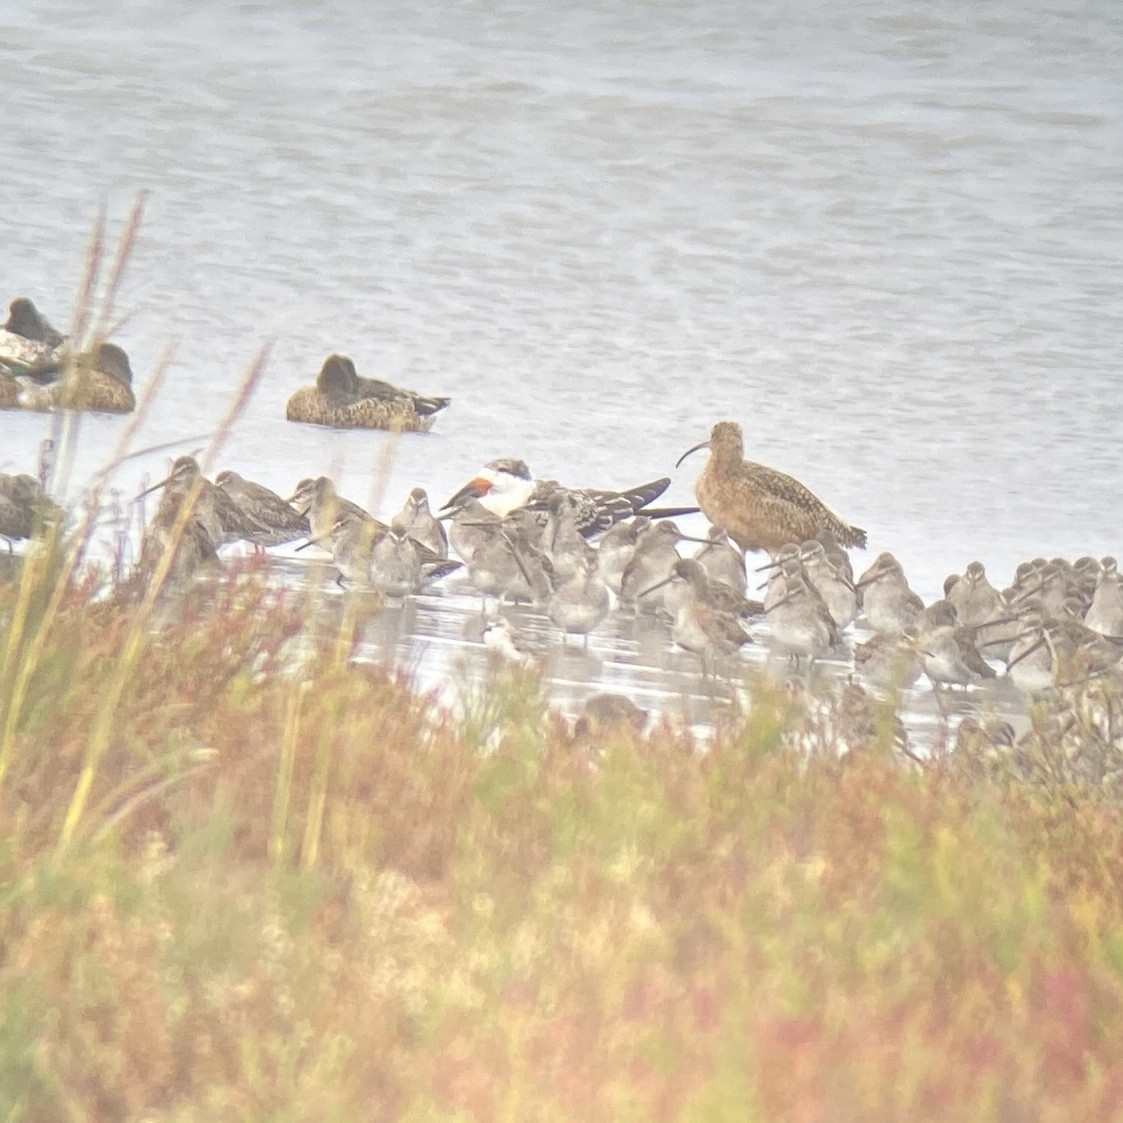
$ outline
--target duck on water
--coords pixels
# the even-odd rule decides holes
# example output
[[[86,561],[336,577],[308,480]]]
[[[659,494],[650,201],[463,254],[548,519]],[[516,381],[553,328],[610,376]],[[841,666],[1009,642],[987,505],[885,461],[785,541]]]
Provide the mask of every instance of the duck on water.
[[[314,386],[299,389],[287,400],[286,415],[288,420],[340,428],[364,428],[397,431],[425,432],[431,428],[437,413],[450,405],[450,398],[428,396],[394,386],[381,380],[359,377],[352,359],[334,353],[325,359]]]
[[[115,344],[103,341],[84,351],[70,350],[64,336],[52,327],[30,299],[21,297],[11,302],[9,318],[0,332],[0,408],[37,410],[74,409],[121,413],[131,412],[137,403],[132,387],[133,374],[126,352]]]

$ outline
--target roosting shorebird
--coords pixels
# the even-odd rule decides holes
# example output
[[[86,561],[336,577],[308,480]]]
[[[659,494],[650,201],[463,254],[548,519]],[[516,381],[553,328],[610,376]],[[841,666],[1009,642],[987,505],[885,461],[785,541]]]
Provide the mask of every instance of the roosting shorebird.
[[[713,426],[710,439],[691,448],[679,458],[676,467],[693,452],[708,447],[712,453],[696,484],[695,491],[701,509],[712,522],[726,530],[742,549],[775,552],[788,543],[803,543],[825,529],[831,531],[844,547],[865,547],[866,531],[843,522],[800,482],[781,472],[744,459],[741,427],[734,422],[722,421]]]

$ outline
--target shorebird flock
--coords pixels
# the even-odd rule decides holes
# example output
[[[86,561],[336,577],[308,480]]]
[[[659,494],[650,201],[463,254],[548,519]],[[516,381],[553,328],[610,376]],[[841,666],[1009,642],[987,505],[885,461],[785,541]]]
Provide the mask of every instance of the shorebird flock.
[[[695,486],[699,509],[655,506],[671,480],[665,477],[620,490],[573,488],[535,478],[521,459],[492,460],[434,513],[425,490],[416,486],[388,522],[341,496],[328,476],[300,480],[286,498],[229,470],[207,480],[193,456],[182,456],[149,492],[160,492],[160,501],[144,529],[133,581],[144,589],[166,556],[168,587],[178,588],[221,570],[220,551],[238,542],[260,551],[287,544],[330,553],[341,587],[376,591],[384,599],[406,598],[450,580],[479,597],[482,643],[501,659],[528,666],[538,660],[506,612],[514,604],[545,614],[560,642],[584,645],[614,611],[665,620],[668,641],[696,658],[700,676],[733,678],[741,672],[743,649],[763,644],[785,670],[807,682],[816,663],[826,659],[857,683],[880,693],[900,692],[927,676],[939,704],[948,691],[983,687],[1003,674],[1026,696],[1120,673],[1123,654],[1123,591],[1114,558],[1038,559],[1021,564],[1007,588],[993,587],[978,560],[946,580],[944,598],[925,606],[892,553],[883,553],[856,576],[846,549],[866,543],[866,532],[839,519],[798,480],[743,458],[741,427],[723,420],[712,429],[709,458]],[[0,475],[0,536],[11,542],[29,538],[46,521],[64,517],[32,475]],[[675,520],[700,509],[711,525],[704,536],[686,535]]]
[[[303,479],[286,498],[229,470],[207,480],[191,455],[176,459],[167,477],[146,490],[162,496],[144,528],[133,583],[143,589],[161,569],[173,589],[220,570],[220,550],[241,541],[260,551],[288,544],[331,553],[341,587],[376,591],[384,599],[404,599],[451,579],[480,598],[482,643],[500,658],[528,666],[538,659],[505,611],[514,604],[545,615],[561,642],[585,645],[614,611],[664,619],[668,641],[696,658],[703,679],[738,676],[745,648],[765,644],[780,664],[807,683],[817,662],[839,663],[852,682],[880,692],[900,692],[927,677],[941,711],[947,691],[974,691],[1003,675],[1028,696],[1102,678],[1120,679],[1123,648],[1123,591],[1114,558],[1036,559],[1020,565],[1007,588],[995,588],[978,560],[946,579],[943,598],[927,606],[912,588],[898,560],[886,551],[856,577],[847,550],[866,547],[867,531],[847,523],[793,477],[744,458],[742,429],[734,421],[718,421],[707,439],[684,452],[675,466],[704,448],[710,455],[696,482],[697,509],[655,506],[672,481],[667,476],[621,490],[570,487],[534,476],[521,458],[493,460],[434,512],[424,487],[415,487],[388,523],[340,495],[329,477]],[[289,418],[331,425],[426,430],[450,402],[359,377],[351,360],[334,354],[325,361],[315,387],[297,391],[287,406]],[[26,298],[19,298],[0,334],[0,397],[12,381],[22,405],[71,405],[62,389],[46,402],[65,342]],[[30,475],[0,475],[0,535],[10,545],[63,516]],[[686,534],[675,520],[700,510],[710,522],[704,537]],[[118,388],[131,380],[104,374]]]

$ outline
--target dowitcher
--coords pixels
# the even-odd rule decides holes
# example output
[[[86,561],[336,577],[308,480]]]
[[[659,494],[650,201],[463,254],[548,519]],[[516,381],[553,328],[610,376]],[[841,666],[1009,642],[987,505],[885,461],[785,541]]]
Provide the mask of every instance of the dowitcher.
[[[370,556],[369,581],[390,597],[403,597],[459,567],[461,563],[442,557],[411,537],[407,520],[396,515],[391,521],[389,529],[374,542]]]
[[[309,520],[273,491],[263,485],[245,479],[235,471],[225,470],[216,475],[215,484],[225,492],[245,517],[258,528],[246,537],[258,548],[282,545],[309,536],[311,532]]]
[[[607,531],[601,539],[597,549],[598,567],[602,577],[613,593],[619,597],[623,576],[635,553],[636,546],[640,537],[647,529],[651,522],[644,516],[640,516],[618,523]]]
[[[1085,608],[1089,607],[1093,599],[1100,575],[1106,562],[1110,559],[1114,564],[1114,559],[1105,558],[1101,561],[1086,555],[1077,559],[1072,565],[1072,582],[1085,604]]]
[[[816,659],[841,643],[840,633],[823,598],[807,578],[799,556],[786,558],[781,566],[786,589],[783,598],[766,610],[773,643],[787,652],[797,665],[801,657],[806,657],[808,675]]]
[[[702,564],[711,579],[722,582],[738,593],[744,595],[747,588],[747,578],[744,553],[739,547],[733,544],[726,531],[712,523],[708,528],[706,536],[707,541],[699,547],[693,557]]]
[[[712,522],[724,528],[742,549],[775,552],[788,542],[802,543],[824,529],[830,530],[844,547],[865,547],[866,531],[843,522],[800,482],[781,472],[744,459],[741,427],[736,422],[722,421],[713,426],[710,439],[691,448],[679,458],[676,467],[689,455],[702,448],[710,448],[710,457],[694,488],[700,508]]]
[[[19,405],[27,409],[42,411],[60,408],[101,412],[126,413],[135,409],[136,401],[132,386],[133,374],[126,352],[115,344],[103,341],[94,352],[68,354],[50,370],[33,371],[18,380],[20,386]]]
[[[827,556],[840,574],[852,584],[854,583],[854,574],[852,564],[847,552],[840,543],[834,533],[829,528],[823,528],[813,537],[823,545]]]
[[[1022,589],[1010,603],[1025,603],[1033,599],[1048,617],[1058,617],[1063,614],[1065,601],[1069,594],[1069,583],[1065,569],[1054,560],[1035,564],[1033,574],[1023,585]]]
[[[883,552],[858,580],[856,588],[862,593],[862,607],[867,622],[873,631],[885,634],[897,634],[916,627],[924,610],[923,601],[910,587],[899,561],[890,552]]]
[[[606,531],[613,525],[638,513],[662,494],[670,484],[670,478],[663,478],[620,491],[587,488],[583,489],[566,488],[554,480],[536,480],[525,462],[516,458],[502,458],[489,462],[444,505],[444,510],[455,508],[467,497],[477,498],[489,510],[502,517],[521,507],[545,508],[549,501],[561,491],[571,496],[575,505],[574,513],[580,533],[587,537]]]
[[[855,672],[870,685],[884,691],[904,690],[914,685],[923,671],[922,660],[915,641],[900,633],[888,634],[876,634],[864,643],[855,646],[853,656]]]
[[[680,560],[677,548],[679,542],[685,537],[673,521],[660,521],[649,525],[637,540],[633,556],[622,576],[619,597],[620,605],[646,612],[656,612],[662,607],[663,598],[650,593],[650,588],[657,588],[670,574],[675,563]]]
[[[444,558],[448,557],[449,547],[448,536],[443,523],[431,513],[427,493],[423,487],[414,487],[409,494],[398,517],[403,520],[409,537],[426,548],[432,554]]]
[[[786,596],[786,583],[784,577],[785,563],[796,559],[802,566],[802,556],[800,546],[794,543],[787,543],[779,549],[773,561],[757,568],[756,572],[770,572],[766,586],[760,586],[765,589],[764,606],[766,613]]]
[[[141,492],[142,496],[161,488],[166,489],[162,503],[178,509],[178,504],[194,491],[193,518],[201,524],[216,548],[242,540],[252,541],[254,534],[261,533],[263,528],[252,518],[241,510],[226,492],[204,477],[194,456],[184,455],[175,460],[168,476]]]
[[[802,543],[800,554],[806,576],[822,597],[840,633],[856,618],[858,611],[858,594],[852,582],[841,574],[828,556],[825,547],[817,538]]]
[[[342,587],[345,580],[352,585],[367,586],[371,585],[371,557],[376,543],[388,534],[388,529],[364,512],[358,514],[350,510],[341,510],[329,533],[322,537],[315,537],[298,547],[298,552],[314,545],[326,545],[339,572],[337,583]]]
[[[670,574],[656,585],[645,589],[639,596],[646,596],[661,587],[667,588],[663,600],[664,609],[674,618],[683,601],[689,599],[742,619],[764,615],[764,606],[760,601],[750,600],[731,588],[723,582],[712,579],[698,559],[694,558],[680,559],[672,564]]]
[[[1105,636],[1123,637],[1123,586],[1117,571],[1117,563],[1114,557],[1109,556],[1102,559],[1102,565],[1090,604],[1083,621],[1088,627]]]
[[[387,382],[358,376],[353,361],[345,356],[334,354],[325,359],[314,387],[302,387],[290,397],[286,409],[287,420],[344,428],[363,428],[399,431],[429,431],[437,414],[451,403],[449,398],[428,396],[394,386]]]
[[[376,533],[384,533],[387,529],[384,523],[377,520],[359,505],[339,495],[333,481],[325,476],[303,479],[297,484],[293,494],[288,501],[300,515],[309,519],[310,535],[314,540],[328,539],[340,516],[349,515],[361,520],[374,523]]]
[[[671,628],[672,639],[680,647],[700,657],[704,677],[712,668],[713,660],[733,655],[742,647],[753,642],[736,615],[702,599],[698,591],[702,586],[680,571],[665,579],[681,594],[672,598],[676,606]],[[693,559],[679,559],[678,567],[685,561],[688,566],[687,573],[693,575],[702,569]]]
[[[453,546],[465,561],[469,581],[484,600],[484,611],[488,595],[497,597],[502,601],[543,602],[552,592],[551,569],[538,545],[541,529],[531,511],[521,509],[502,519],[483,509],[473,497],[462,501],[453,518],[451,537]]]
[[[1061,618],[1052,618],[1040,608],[1042,602],[1031,599],[1020,618],[1023,629],[1013,646],[1007,665],[1007,674],[1022,691],[1029,692],[1039,691],[1054,685],[1068,686],[1112,672],[1118,668],[1123,654],[1123,640],[1115,640],[1092,630],[1068,614]]]
[[[936,688],[943,686],[972,686],[997,677],[994,669],[983,659],[975,645],[973,630],[958,624],[954,607],[945,599],[927,608],[917,624],[915,638],[925,673]]]
[[[562,582],[577,572],[587,561],[595,566],[597,553],[581,533],[578,524],[580,506],[572,493],[560,489],[555,495],[551,496],[546,505],[547,513],[542,539],[542,548],[549,559],[556,578]]]
[[[979,719],[969,716],[960,721],[956,731],[954,761],[957,766],[966,768],[975,776],[986,776],[996,768],[1005,766],[1011,759],[1015,746],[1015,731],[1009,722],[994,717]]]
[[[594,557],[578,554],[572,575],[559,583],[547,601],[546,612],[551,621],[561,628],[565,637],[571,634],[583,635],[586,648],[588,643],[588,634],[603,622],[610,608],[610,594],[608,588],[598,575]]]
[[[1021,630],[1011,646],[1007,663],[1007,675],[1022,692],[1028,694],[1046,690],[1054,686],[1055,664],[1055,651],[1052,638],[1047,634],[1045,617],[1036,607],[1028,607],[1020,615]]]
[[[971,627],[982,625],[1008,613],[1000,593],[989,581],[982,563],[976,560],[969,563],[964,572],[948,589],[945,595],[956,611],[957,619],[961,625]]]
[[[179,533],[178,539],[173,542],[172,531],[179,518],[180,500],[173,492],[166,492],[152,518],[145,527],[141,542],[140,555],[135,576],[139,591],[151,581],[165,553],[174,546],[174,552],[167,573],[167,588],[175,589],[189,582],[194,578],[220,565],[215,545],[207,529],[194,511],[188,516]]]
[[[456,508],[441,516],[450,521],[449,534],[450,545],[467,566],[471,566],[476,550],[502,534],[502,519],[484,507],[477,499],[470,497],[461,501]]]

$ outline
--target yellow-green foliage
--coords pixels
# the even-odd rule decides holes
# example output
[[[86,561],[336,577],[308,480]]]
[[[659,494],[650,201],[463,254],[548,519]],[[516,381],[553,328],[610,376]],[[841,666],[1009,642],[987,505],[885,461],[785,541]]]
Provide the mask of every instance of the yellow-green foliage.
[[[586,738],[551,716],[536,678],[499,675],[455,717],[390,671],[348,664],[346,642],[310,639],[310,604],[293,592],[269,591],[253,574],[162,607],[137,633],[139,606],[68,586],[61,598],[27,597],[23,637],[0,669],[0,727],[13,731],[0,794],[0,1120],[427,1120],[794,1121],[1105,1119],[1123,1114],[1123,817],[1114,801],[1086,785],[1060,789],[941,761],[922,769],[893,756],[890,725],[844,756],[792,747],[808,712],[801,701],[756,684],[752,713],[723,727],[704,751],[671,727]],[[99,707],[127,642],[139,643],[103,746],[91,749]],[[22,602],[19,583],[0,585],[0,638]],[[76,811],[74,793],[86,774],[90,791]]]

